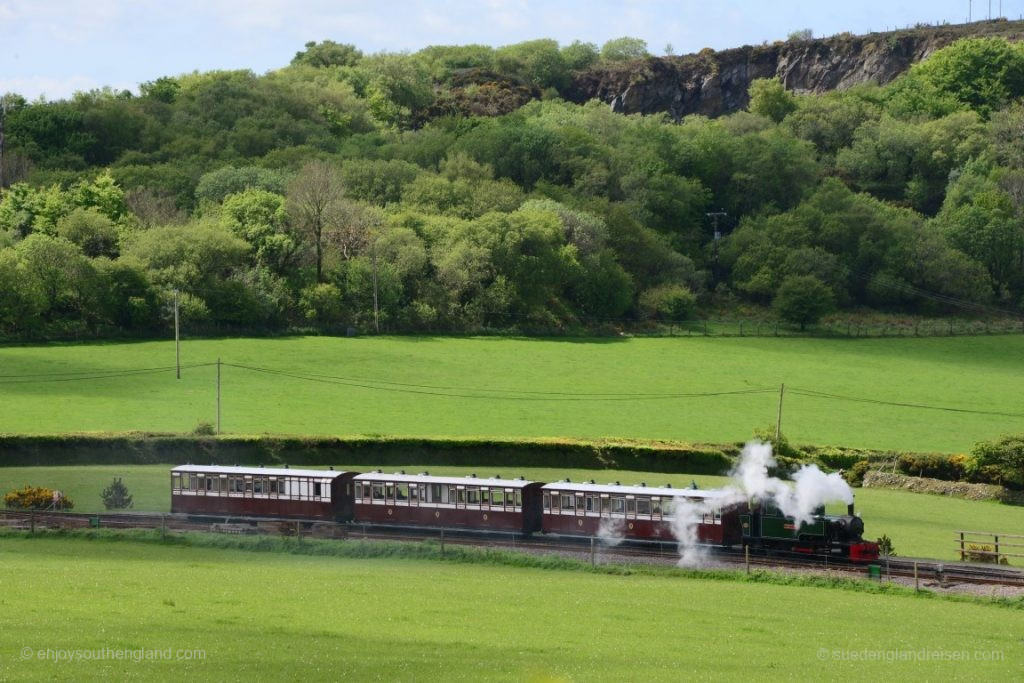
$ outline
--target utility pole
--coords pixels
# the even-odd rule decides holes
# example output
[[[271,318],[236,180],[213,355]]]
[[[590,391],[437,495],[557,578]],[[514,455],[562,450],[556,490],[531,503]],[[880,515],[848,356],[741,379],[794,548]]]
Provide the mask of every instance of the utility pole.
[[[719,242],[723,234],[719,231],[719,219],[727,216],[728,214],[722,210],[717,212],[709,212],[705,215],[712,220],[713,226],[713,258],[712,273],[714,282],[717,286],[718,276],[718,270]]]
[[[0,96],[0,191],[4,186],[4,128],[6,116],[8,108],[8,98],[5,96]]]
[[[781,427],[784,392],[784,382],[780,387],[777,422],[775,437],[776,444],[778,444],[781,436]]]
[[[376,249],[375,243],[372,249],[372,262],[373,292],[374,318],[376,332],[379,336],[380,331],[379,324],[378,293],[377,260]]]
[[[221,360],[218,356],[216,368],[216,432],[219,436],[221,432]]]
[[[174,325],[175,343],[176,365],[176,377],[179,381],[181,377],[180,354],[180,342],[179,319],[179,292],[176,288],[174,291]]]
[[[969,6],[968,23],[972,23],[972,12],[973,0],[969,0]]]

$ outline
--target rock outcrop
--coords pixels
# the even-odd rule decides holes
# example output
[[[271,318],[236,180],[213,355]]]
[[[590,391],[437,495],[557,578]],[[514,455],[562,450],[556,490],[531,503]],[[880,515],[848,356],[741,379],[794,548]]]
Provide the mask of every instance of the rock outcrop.
[[[778,76],[789,90],[799,93],[821,93],[869,82],[886,84],[935,51],[963,38],[982,36],[1000,36],[1010,40],[1024,40],[1024,21],[999,20],[962,25],[929,27],[861,36],[843,35],[825,39],[782,42],[755,47],[749,46],[717,52],[707,49],[696,54],[679,57],[653,58],[580,72],[564,94],[570,100],[581,103],[596,98],[609,104],[616,112],[651,114],[665,112],[676,120],[691,114],[715,116],[743,109],[749,104],[748,91],[752,80]]]

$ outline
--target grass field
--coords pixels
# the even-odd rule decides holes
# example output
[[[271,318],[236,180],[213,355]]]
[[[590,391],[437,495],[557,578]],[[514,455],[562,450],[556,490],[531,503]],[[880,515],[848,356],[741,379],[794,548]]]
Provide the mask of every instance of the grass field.
[[[903,679],[1011,679],[1024,673],[1019,609],[832,589],[660,576],[613,576],[580,572],[395,559],[364,560],[81,540],[5,538],[0,546],[0,606],[17,627],[0,629],[0,679],[92,680],[126,678],[313,680],[673,680],[708,677],[751,680],[863,678],[881,675]],[[203,650],[203,659],[188,661],[54,661],[37,656],[45,650]],[[966,652],[973,661],[843,661],[844,653],[926,651]]]
[[[721,442],[742,440],[775,420],[779,385],[853,397],[1011,413],[1020,413],[1024,375],[1024,335],[991,337],[851,340],[742,338],[546,340],[483,338],[301,338],[200,340],[183,342],[183,363],[192,364],[217,360],[307,375],[307,379],[223,367],[222,428],[233,433],[257,433],[613,437]],[[172,343],[146,342],[0,347],[0,432],[43,432],[122,430],[190,431],[200,420],[215,420],[215,368],[186,368],[180,382],[169,372],[83,380],[51,373],[109,373],[173,365]],[[785,401],[783,429],[794,442],[927,451],[962,452],[978,440],[1024,429],[1024,418],[928,410],[797,395],[791,391]],[[710,394],[760,389],[769,393],[665,398],[666,394]]]
[[[1002,505],[997,503],[960,500],[930,495],[879,489],[857,489],[857,508],[865,519],[867,535],[872,539],[886,534],[893,540],[897,554],[908,557],[930,557],[953,560],[958,557],[953,539],[954,531],[961,529],[1024,535],[1024,507]],[[144,466],[100,466],[78,467],[0,468],[0,493],[28,483],[60,489],[76,501],[76,511],[91,512],[102,511],[100,492],[116,476],[122,477],[134,497],[135,508],[144,511],[169,511],[169,465]],[[522,475],[534,480],[549,481],[569,477],[575,481],[594,479],[602,484],[615,480],[630,485],[644,480],[650,485],[669,483],[677,487],[686,487],[694,480],[703,488],[723,486],[728,478],[698,475],[662,474],[608,470],[580,470],[552,468],[518,468],[496,471],[491,468],[419,466],[411,464],[388,469],[418,472],[428,468],[432,474],[465,475],[474,472],[481,476],[499,474],[507,478]],[[365,471],[367,467],[338,464],[335,468]]]

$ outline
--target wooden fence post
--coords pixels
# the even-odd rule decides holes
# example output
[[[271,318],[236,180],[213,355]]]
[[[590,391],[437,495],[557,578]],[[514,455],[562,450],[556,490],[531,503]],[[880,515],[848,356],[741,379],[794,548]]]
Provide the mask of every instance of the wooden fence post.
[[[960,543],[960,560],[963,561],[965,560],[965,545],[964,532],[959,532],[960,538],[959,545]]]

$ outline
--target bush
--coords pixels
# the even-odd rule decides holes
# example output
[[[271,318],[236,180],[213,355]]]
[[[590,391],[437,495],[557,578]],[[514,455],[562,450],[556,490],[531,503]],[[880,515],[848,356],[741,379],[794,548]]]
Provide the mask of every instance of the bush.
[[[903,454],[898,458],[897,465],[899,470],[905,474],[920,477],[927,477],[949,481],[961,481],[967,478],[967,469],[970,463],[967,457],[962,455],[950,456],[939,454]]]
[[[895,557],[896,554],[892,540],[887,535],[883,535],[882,537],[877,539],[876,541],[879,547],[879,554],[883,557]]]
[[[655,318],[666,321],[684,321],[691,320],[695,312],[696,306],[696,296],[687,288],[680,285],[670,284],[649,289],[640,294],[638,303],[643,317],[651,320]]]
[[[129,493],[128,489],[120,478],[114,478],[111,484],[102,491],[101,496],[106,509],[127,509],[133,507],[133,498]]]
[[[851,467],[843,472],[843,477],[851,486],[860,487],[863,483],[864,477],[871,467],[871,463],[866,460],[859,460]]]
[[[973,480],[984,481],[1001,484],[1015,488],[1024,488],[1024,436],[1019,435],[1004,437],[996,441],[977,443],[971,451],[975,461],[968,463],[968,470]]]
[[[212,436],[216,434],[215,426],[210,421],[199,421],[193,430],[192,434],[199,436]]]
[[[7,508],[26,510],[72,509],[74,505],[72,500],[65,496],[61,492],[43,487],[35,487],[27,485],[20,489],[13,490],[4,495],[4,503]]]
[[[972,544],[967,545],[966,559],[971,562],[984,563],[991,563],[1003,565],[1008,565],[1008,559],[1004,556],[995,554],[993,545],[983,544]]]
[[[773,304],[777,313],[784,321],[800,325],[800,329],[804,330],[807,324],[817,323],[821,317],[832,310],[835,304],[833,291],[817,277],[811,275],[787,277],[778,288]]]

